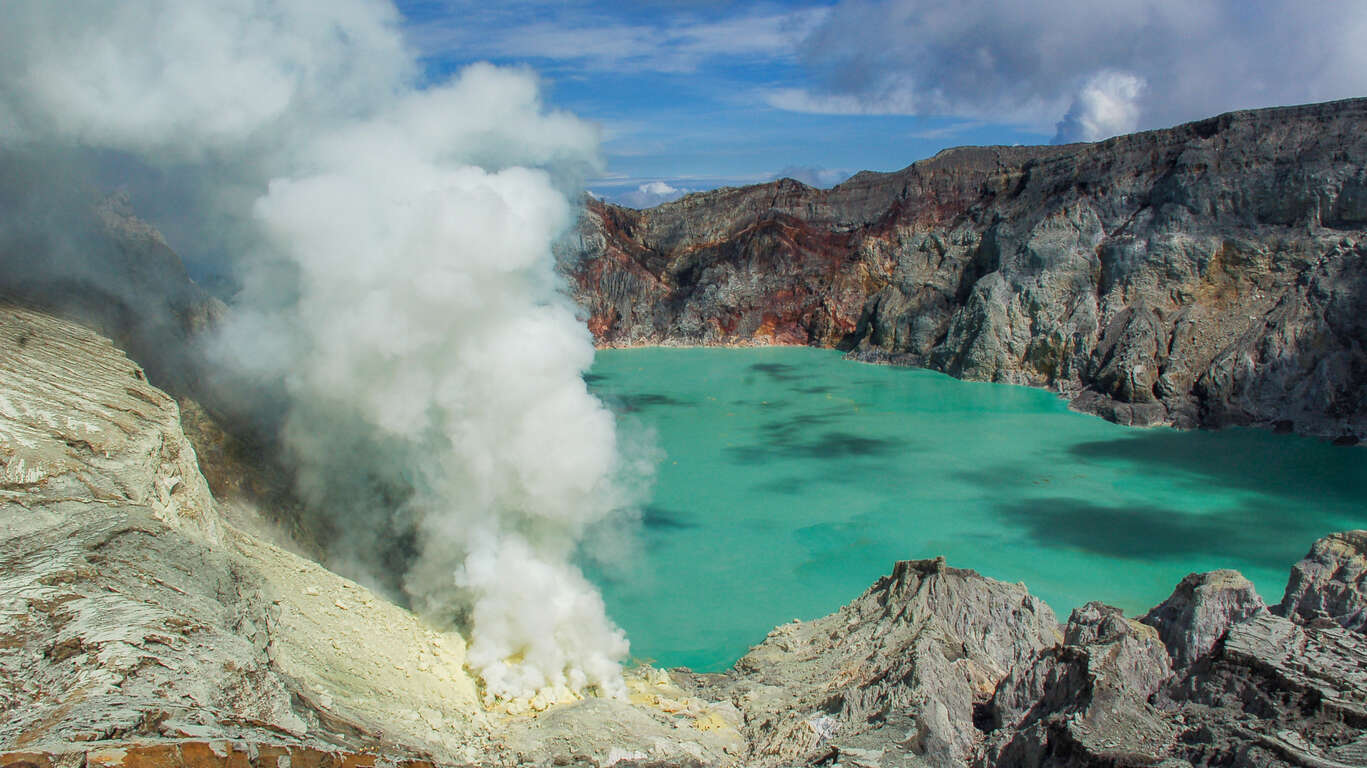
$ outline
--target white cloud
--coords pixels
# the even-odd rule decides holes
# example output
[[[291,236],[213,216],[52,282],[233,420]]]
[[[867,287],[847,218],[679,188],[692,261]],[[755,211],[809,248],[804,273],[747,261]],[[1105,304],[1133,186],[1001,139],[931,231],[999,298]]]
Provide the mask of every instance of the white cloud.
[[[884,98],[872,99],[854,93],[817,93],[807,88],[780,88],[761,92],[761,97],[768,106],[787,111],[810,114],[855,115],[909,115],[920,114],[917,105],[906,98],[907,94],[893,93]]]
[[[678,13],[666,16],[654,23],[626,23],[595,13],[561,13],[552,19],[528,23],[501,15],[493,25],[482,26],[465,23],[463,15],[414,22],[407,32],[427,57],[454,55],[464,59],[475,57],[532,60],[551,60],[583,69],[614,71],[630,68],[640,71],[685,73],[695,71],[707,61],[720,60],[792,58],[798,43],[825,18],[825,9],[771,11],[761,10],[707,22]]]
[[[937,128],[932,128],[914,131],[907,134],[909,138],[925,140],[940,140],[960,135],[967,132],[981,128],[987,125],[986,121],[980,120],[970,120],[955,123]]]
[[[5,4],[6,22],[0,26],[0,122],[10,140],[53,136],[129,151],[192,154],[238,145],[261,132],[281,129],[284,120],[297,125],[304,116],[319,124],[375,108],[417,71],[404,52],[397,12],[386,4],[360,0],[284,3],[274,8],[253,8],[234,0],[175,3],[134,0],[112,3],[95,0],[72,0],[59,4],[21,0]],[[351,33],[343,42],[336,39],[339,28]]]
[[[657,180],[645,183],[628,192],[615,196],[614,202],[631,208],[644,209],[680,198],[694,190],[687,188],[675,187],[665,182]]]
[[[1134,131],[1138,125],[1140,110],[1139,100],[1146,87],[1144,80],[1130,73],[1107,71],[1093,76],[1075,97],[1073,104],[1057,127],[1056,142],[1094,141]]]
[[[996,0],[842,0],[800,45],[801,60],[813,82],[802,88],[768,94],[769,105],[800,112],[943,115],[1015,123],[1043,130],[1059,125],[1061,137],[1100,136],[1112,131],[1165,125],[1233,109],[1367,95],[1367,4],[1228,0],[1143,0],[1099,5],[1092,0],[1043,0],[1026,4]]]

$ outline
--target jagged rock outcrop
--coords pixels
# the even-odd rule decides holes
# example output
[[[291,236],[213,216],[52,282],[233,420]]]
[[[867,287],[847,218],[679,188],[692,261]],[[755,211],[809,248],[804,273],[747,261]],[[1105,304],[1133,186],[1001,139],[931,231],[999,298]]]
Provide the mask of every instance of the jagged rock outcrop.
[[[1067,761],[1080,764],[1127,764],[1170,752],[1177,730],[1148,700],[1173,674],[1167,649],[1149,626],[1125,618],[1118,609],[1098,603],[1090,603],[1074,611],[1066,627],[1064,642],[1043,652],[1030,662],[1017,666],[998,688],[991,703],[990,737],[985,745],[983,761],[994,766],[1058,764],[1060,756],[1070,755]]]
[[[1350,531],[1331,535],[1317,541],[1304,559],[1293,567],[1290,580],[1278,611],[1280,615],[1305,621],[1329,621],[1358,632],[1367,632],[1367,531]]]
[[[1340,767],[1367,764],[1367,636],[1318,619],[1302,624],[1269,611],[1247,580],[1232,570],[1193,575],[1180,582],[1171,597],[1139,621],[1097,602],[1076,609],[1061,633],[1048,609],[1021,588],[931,561],[903,562],[861,597],[830,617],[780,626],[727,673],[714,675],[673,674],[685,689],[732,704],[740,714],[744,765],[951,766],[1300,766]]]
[[[1249,582],[1232,570],[1185,577],[1171,597],[1138,622],[1124,619],[1118,610],[1092,603],[1073,614],[1064,644],[1041,653],[1034,664],[1014,671],[999,687],[992,703],[992,720],[982,764],[998,766],[1215,766],[1219,765],[1340,767],[1367,763],[1367,637],[1330,624],[1299,625],[1268,610]]]
[[[953,148],[895,173],[862,173],[828,191],[789,181],[700,193],[641,212],[590,201],[579,231],[559,253],[561,269],[600,344],[807,344],[843,348],[863,359],[923,365],[963,378],[1052,387],[1079,407],[1126,424],[1224,425],[1262,424],[1351,442],[1367,435],[1367,237],[1367,99],[1233,113],[1190,124],[1078,146]]]
[[[1155,704],[1182,725],[1174,753],[1193,765],[1304,766],[1331,767],[1367,765],[1367,643],[1362,635],[1345,630],[1302,626],[1265,611],[1244,622],[1233,625],[1211,655],[1155,696]]]
[[[731,701],[741,713],[749,750],[743,763],[751,766],[812,764],[822,762],[849,764],[961,766],[969,763],[980,736],[975,724],[975,709],[987,701],[1003,676],[1059,640],[1055,614],[1023,587],[986,579],[972,571],[949,568],[942,559],[901,563],[859,598],[827,618],[779,626],[725,675],[692,677],[701,696]]]
[[[1188,575],[1179,583],[1171,596],[1146,614],[1140,621],[1157,629],[1160,638],[1169,651],[1174,665],[1180,669],[1186,669],[1206,655],[1234,624],[1240,623],[1266,610],[1266,606],[1251,582],[1236,571],[1225,569],[1206,573]]]

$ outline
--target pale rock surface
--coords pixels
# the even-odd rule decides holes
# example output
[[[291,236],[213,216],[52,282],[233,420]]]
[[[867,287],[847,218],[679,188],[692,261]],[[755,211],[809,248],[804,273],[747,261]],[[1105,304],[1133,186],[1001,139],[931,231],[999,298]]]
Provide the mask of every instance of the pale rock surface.
[[[135,737],[282,739],[326,749],[386,748],[458,756],[468,749],[479,712],[473,683],[463,668],[464,642],[456,635],[435,633],[409,614],[354,584],[223,523],[179,425],[175,401],[147,383],[145,375],[107,340],[77,325],[23,309],[0,307],[0,660],[0,748],[56,748],[63,744]]]
[[[703,697],[730,700],[741,713],[749,751],[743,764],[754,766],[807,764],[811,762],[860,760],[882,766],[962,766],[970,760],[980,736],[974,725],[974,706],[985,702],[1007,671],[1060,640],[1054,613],[1022,587],[986,579],[972,571],[949,568],[941,559],[901,562],[859,598],[829,617],[779,626],[725,675],[693,676],[692,683]]]
[[[1190,574],[1179,583],[1171,596],[1144,616],[1140,621],[1155,628],[1169,652],[1176,667],[1186,668],[1208,653],[1233,625],[1244,621],[1266,610],[1266,606],[1251,582],[1236,571],[1226,569],[1200,574]]]
[[[1304,622],[1327,620],[1354,631],[1367,633],[1367,529],[1333,534],[1317,541],[1305,558],[1294,566],[1282,601],[1276,610],[1280,615]]]

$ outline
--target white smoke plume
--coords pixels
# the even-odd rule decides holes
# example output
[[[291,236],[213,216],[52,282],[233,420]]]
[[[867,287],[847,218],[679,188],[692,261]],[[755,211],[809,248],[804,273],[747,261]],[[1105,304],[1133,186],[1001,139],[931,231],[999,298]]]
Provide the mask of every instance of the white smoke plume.
[[[243,300],[224,335],[223,355],[257,376],[279,378],[291,404],[282,434],[297,462],[301,493],[332,516],[337,561],[359,576],[402,586],[415,609],[437,620],[460,622],[471,632],[470,663],[481,673],[490,699],[558,700],[584,691],[623,695],[620,665],[628,644],[572,560],[589,529],[619,514],[627,502],[613,416],[587,391],[581,375],[593,359],[592,339],[556,286],[549,247],[575,215],[567,197],[598,158],[594,127],[543,107],[533,75],[478,64],[443,84],[418,88],[416,61],[403,45],[396,11],[385,2],[358,0],[79,1],[20,0],[8,4],[0,44],[0,138],[11,149],[78,145],[116,152],[152,167],[198,170],[213,188],[202,195],[204,226],[244,248]]]
[[[1058,124],[1055,142],[1060,143],[1097,140],[1132,132],[1137,128],[1140,115],[1139,99],[1145,88],[1144,79],[1130,73],[1108,71],[1092,76],[1080,90],[1062,121]]]

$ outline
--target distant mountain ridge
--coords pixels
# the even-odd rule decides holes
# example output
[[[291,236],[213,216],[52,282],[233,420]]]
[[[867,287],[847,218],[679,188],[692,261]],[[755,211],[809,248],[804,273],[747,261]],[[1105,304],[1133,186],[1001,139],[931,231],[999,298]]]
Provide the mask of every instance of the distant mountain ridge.
[[[641,212],[592,200],[575,236],[558,254],[560,266],[600,345],[807,344],[845,349],[861,359],[921,365],[963,378],[1047,387],[1064,394],[1077,407],[1125,424],[1197,426],[1260,424],[1351,442],[1367,437],[1367,127],[1367,99],[1237,112],[1166,129],[1065,146],[956,148],[892,173],[863,172],[827,191],[790,180],[703,192]]]

